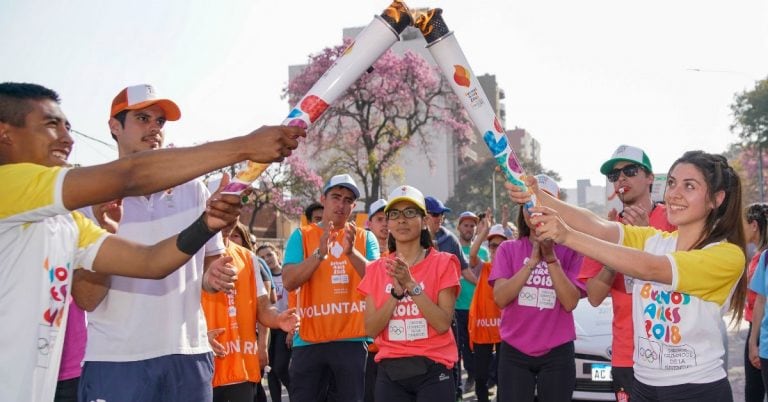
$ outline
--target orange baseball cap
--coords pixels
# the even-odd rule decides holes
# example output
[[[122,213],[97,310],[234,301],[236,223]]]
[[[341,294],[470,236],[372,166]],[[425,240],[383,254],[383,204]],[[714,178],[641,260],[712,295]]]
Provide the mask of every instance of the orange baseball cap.
[[[181,116],[180,110],[176,103],[168,99],[158,97],[153,86],[145,84],[130,86],[122,90],[114,99],[112,103],[110,117],[114,117],[117,114],[125,110],[136,110],[145,108],[156,104],[162,108],[165,113],[166,120],[171,121],[179,120]]]

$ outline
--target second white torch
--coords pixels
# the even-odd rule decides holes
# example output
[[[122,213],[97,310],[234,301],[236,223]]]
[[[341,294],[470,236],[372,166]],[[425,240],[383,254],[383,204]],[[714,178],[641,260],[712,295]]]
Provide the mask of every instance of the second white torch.
[[[476,76],[472,71],[466,58],[453,33],[449,30],[442,17],[442,10],[438,8],[421,13],[416,17],[415,26],[420,29],[427,42],[427,48],[463,105],[478,130],[482,133],[483,139],[507,180],[511,183],[524,188],[528,188],[522,180],[524,171],[515,153],[509,144],[504,129],[491,106]],[[534,197],[526,207],[532,206],[536,201]]]

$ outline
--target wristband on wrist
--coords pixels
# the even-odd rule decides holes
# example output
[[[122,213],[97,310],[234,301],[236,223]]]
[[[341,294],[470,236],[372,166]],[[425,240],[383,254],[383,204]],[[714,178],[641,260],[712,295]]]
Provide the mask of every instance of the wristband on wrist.
[[[547,265],[551,265],[556,263],[559,264],[559,260],[556,256],[554,259],[546,261]]]
[[[393,286],[391,289],[391,296],[397,300],[401,300],[406,296],[406,292],[404,290],[403,294],[398,295],[395,291],[395,289]]]
[[[204,214],[200,214],[202,215],[189,226],[183,230],[177,235],[176,244],[177,249],[186,254],[190,255],[194,255],[200,248],[204,246],[206,242],[214,236],[219,231],[211,231],[207,226],[203,218]]]

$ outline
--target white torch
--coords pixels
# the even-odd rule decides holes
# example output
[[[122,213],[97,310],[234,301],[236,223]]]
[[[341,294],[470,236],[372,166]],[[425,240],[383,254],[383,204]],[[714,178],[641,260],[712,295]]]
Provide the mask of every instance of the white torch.
[[[474,124],[481,133],[485,142],[507,180],[511,183],[521,187],[527,189],[522,177],[525,173],[515,153],[509,145],[504,129],[491,106],[478,80],[472,71],[466,58],[453,33],[449,30],[442,17],[442,10],[438,8],[422,12],[415,16],[415,26],[421,31],[427,42],[427,48],[448,81],[454,92],[459,98]],[[527,209],[535,204],[535,195],[532,194],[532,201],[526,204]]]
[[[395,0],[362,31],[358,34],[332,66],[328,69],[288,114],[282,125],[299,126],[306,129],[319,119],[323,112],[340,96],[388,49],[399,40],[401,32],[413,22],[406,4],[399,0]],[[229,185],[223,189],[225,193],[240,193],[252,184],[270,164],[249,162],[246,168],[238,173]]]

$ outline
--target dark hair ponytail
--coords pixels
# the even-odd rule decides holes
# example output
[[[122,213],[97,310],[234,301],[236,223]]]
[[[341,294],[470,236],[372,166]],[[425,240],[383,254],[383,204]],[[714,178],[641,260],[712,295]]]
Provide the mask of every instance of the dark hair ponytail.
[[[753,203],[746,207],[744,211],[745,219],[747,223],[756,222],[758,227],[759,237],[757,245],[757,250],[762,251],[768,248],[768,203]]]
[[[693,249],[701,249],[712,243],[725,240],[736,245],[741,248],[745,256],[745,236],[742,224],[742,191],[740,178],[729,165],[725,157],[700,151],[689,151],[673,163],[669,171],[670,173],[679,163],[687,163],[696,167],[703,175],[707,185],[708,191],[707,197],[716,207],[712,209],[707,217],[701,234]],[[732,322],[741,322],[746,295],[746,271],[741,276],[731,299],[730,308],[732,315]],[[716,201],[716,196],[721,190],[724,194],[723,200],[718,207]]]

